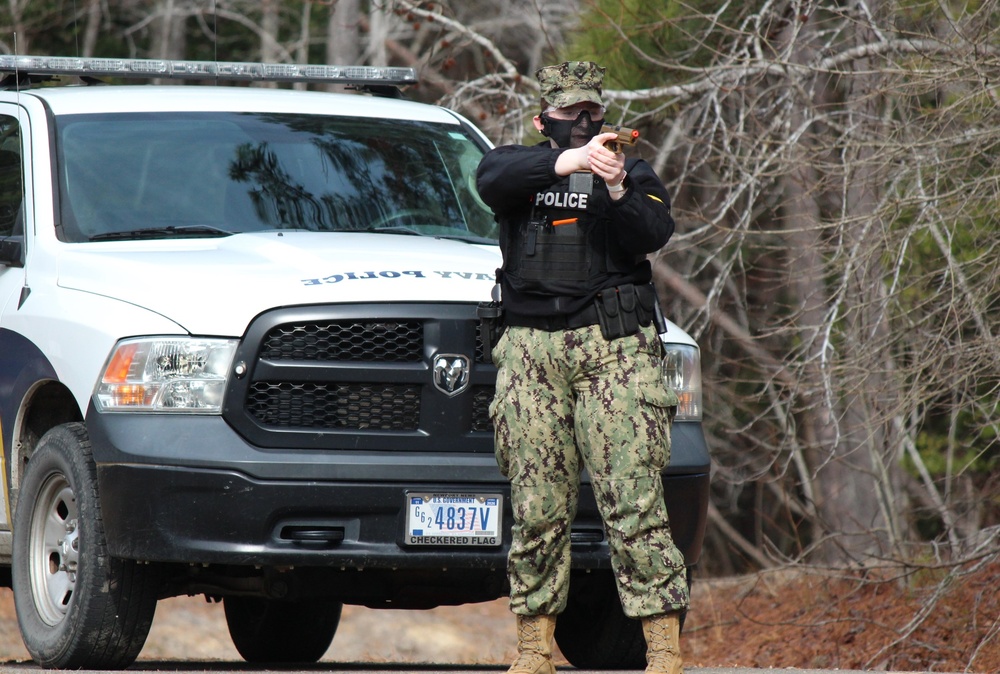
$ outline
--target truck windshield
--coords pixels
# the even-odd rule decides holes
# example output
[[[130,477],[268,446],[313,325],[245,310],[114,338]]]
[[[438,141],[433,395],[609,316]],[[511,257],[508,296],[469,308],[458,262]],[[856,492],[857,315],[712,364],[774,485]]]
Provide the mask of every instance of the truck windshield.
[[[495,222],[475,190],[475,172],[484,149],[459,126],[408,121],[273,113],[193,113],[159,112],[68,116],[57,118],[60,197],[60,239],[72,242],[169,236],[174,238],[274,230],[347,231],[380,231],[460,238],[483,242],[495,240]]]

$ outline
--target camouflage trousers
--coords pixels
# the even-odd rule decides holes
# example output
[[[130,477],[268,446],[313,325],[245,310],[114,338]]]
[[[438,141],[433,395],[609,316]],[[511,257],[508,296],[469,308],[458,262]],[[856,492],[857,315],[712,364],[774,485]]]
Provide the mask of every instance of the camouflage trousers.
[[[669,461],[671,407],[677,405],[677,397],[662,381],[658,338],[652,326],[635,335],[607,342],[596,325],[579,329],[552,332],[522,327],[509,327],[492,352],[498,368],[497,392],[489,410],[496,428],[496,452],[499,468],[510,481],[514,517],[513,540],[508,561],[512,612],[523,615],[558,614],[565,608],[569,590],[570,554],[570,528],[577,509],[581,470],[588,469],[604,525],[624,614],[634,618],[654,616],[687,608],[688,590],[683,557],[672,540],[664,499],[661,471]]]

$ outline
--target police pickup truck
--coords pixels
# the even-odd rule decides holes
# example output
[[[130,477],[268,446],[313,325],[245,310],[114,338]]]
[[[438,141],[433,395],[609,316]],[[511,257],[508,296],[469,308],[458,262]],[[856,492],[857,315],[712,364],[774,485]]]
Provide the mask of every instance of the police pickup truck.
[[[475,308],[489,298],[499,260],[493,219],[474,189],[475,170],[489,142],[470,122],[444,108],[400,100],[397,89],[415,81],[412,69],[0,56],[0,109],[0,580],[10,584],[23,641],[38,665],[55,668],[125,668],[139,656],[160,598],[199,594],[222,602],[231,637],[240,654],[251,662],[313,662],[329,650],[345,604],[409,609],[494,600],[507,593],[505,561],[510,539],[509,490],[496,465],[488,412],[497,373],[484,352]],[[643,643],[638,624],[624,618],[615,593],[604,534],[585,476],[584,495],[574,528],[572,596],[556,639],[569,662],[584,668],[642,666]],[[673,534],[691,566],[700,555],[707,506],[709,462],[701,426],[700,352],[692,339],[671,323],[662,372],[680,396],[671,464],[664,474]],[[338,94],[236,85],[264,81],[347,84],[367,92]],[[108,85],[131,77],[192,79],[193,86]]]

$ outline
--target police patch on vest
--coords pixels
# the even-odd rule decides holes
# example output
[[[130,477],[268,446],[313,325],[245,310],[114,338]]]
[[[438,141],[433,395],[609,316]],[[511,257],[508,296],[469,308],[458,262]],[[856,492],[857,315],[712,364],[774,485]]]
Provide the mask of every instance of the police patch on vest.
[[[557,191],[538,192],[535,198],[535,206],[541,208],[554,208],[576,210],[586,210],[588,205],[589,195],[584,193]]]

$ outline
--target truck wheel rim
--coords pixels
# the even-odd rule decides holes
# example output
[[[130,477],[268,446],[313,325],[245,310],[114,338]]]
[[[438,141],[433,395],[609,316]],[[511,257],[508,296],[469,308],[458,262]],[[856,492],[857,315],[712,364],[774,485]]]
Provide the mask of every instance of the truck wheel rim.
[[[48,625],[55,626],[65,619],[75,588],[79,558],[78,511],[74,492],[64,476],[57,474],[47,478],[40,491],[32,517],[29,556],[31,592],[40,618]]]

